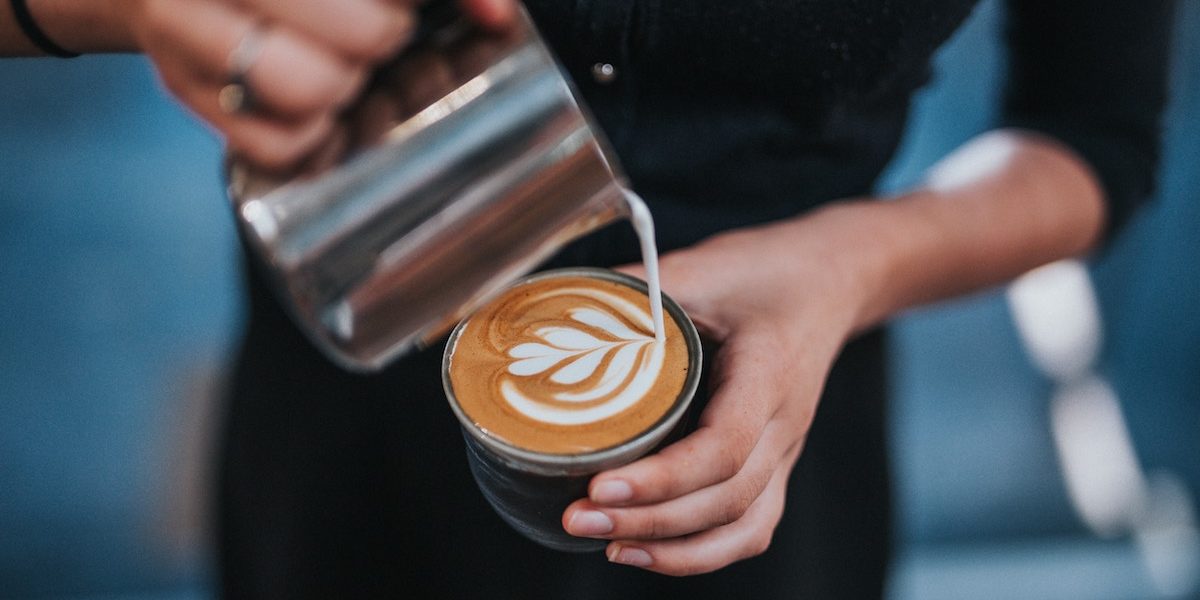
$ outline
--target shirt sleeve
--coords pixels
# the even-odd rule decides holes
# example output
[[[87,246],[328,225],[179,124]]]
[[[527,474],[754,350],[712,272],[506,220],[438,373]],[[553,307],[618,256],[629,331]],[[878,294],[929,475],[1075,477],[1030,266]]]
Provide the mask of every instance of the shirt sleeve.
[[[1008,0],[1009,77],[1004,104],[1004,125],[1037,131],[1063,142],[1091,165],[1104,189],[1108,209],[1107,238],[1120,229],[1154,190],[1160,145],[1160,118],[1166,102],[1171,23],[1174,12],[1173,0]]]

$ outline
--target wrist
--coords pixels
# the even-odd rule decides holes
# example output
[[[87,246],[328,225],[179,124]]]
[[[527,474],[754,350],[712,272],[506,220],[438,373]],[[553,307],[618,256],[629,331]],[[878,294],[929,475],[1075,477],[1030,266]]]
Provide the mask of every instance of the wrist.
[[[897,203],[902,201],[851,200],[829,204],[797,223],[809,230],[804,237],[813,241],[812,250],[832,280],[830,284],[835,291],[834,299],[848,311],[849,335],[854,335],[878,325],[903,308],[896,293],[910,257],[920,250],[916,246],[929,239],[931,232],[922,231],[920,222],[903,224]]]

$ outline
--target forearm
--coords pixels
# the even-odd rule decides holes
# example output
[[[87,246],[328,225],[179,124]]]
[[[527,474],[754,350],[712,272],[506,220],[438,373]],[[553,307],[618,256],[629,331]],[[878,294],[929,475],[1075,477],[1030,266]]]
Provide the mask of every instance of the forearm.
[[[855,323],[856,330],[863,330],[906,308],[970,292],[1005,282],[1036,266],[1083,253],[1095,244],[1103,230],[1104,210],[1102,190],[1086,165],[1063,147],[1051,141],[1021,133],[996,132],[973,141],[934,168],[925,186],[888,202],[847,202],[824,211],[813,218],[827,222],[823,230],[843,240],[832,242],[846,249],[833,255],[835,267],[845,271],[863,299]]]
[[[59,46],[78,53],[104,52],[128,52],[137,49],[129,28],[129,16],[133,6],[133,0],[27,0],[27,5],[34,19],[45,34]],[[9,0],[0,0],[0,56],[38,56],[43,54],[19,28]]]

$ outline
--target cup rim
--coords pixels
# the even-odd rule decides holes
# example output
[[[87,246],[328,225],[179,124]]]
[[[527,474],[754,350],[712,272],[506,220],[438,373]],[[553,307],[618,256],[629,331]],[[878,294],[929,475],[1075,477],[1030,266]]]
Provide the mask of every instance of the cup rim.
[[[441,369],[444,393],[451,408],[464,430],[474,439],[492,452],[503,461],[519,469],[537,474],[552,476],[571,475],[596,472],[631,461],[648,452],[671,432],[689,408],[698,388],[703,360],[701,343],[698,332],[690,318],[672,298],[663,292],[663,309],[676,322],[684,336],[689,355],[689,372],[683,386],[671,407],[658,421],[637,435],[616,445],[580,454],[557,454],[534,451],[514,445],[490,434],[478,426],[462,409],[453,390],[449,369],[456,345],[463,331],[474,315],[469,316],[458,323],[450,335],[444,350]],[[581,276],[622,284],[648,295],[648,284],[639,278],[608,269],[592,267],[569,267],[538,272],[519,279],[504,289],[507,291],[519,286],[559,277]]]

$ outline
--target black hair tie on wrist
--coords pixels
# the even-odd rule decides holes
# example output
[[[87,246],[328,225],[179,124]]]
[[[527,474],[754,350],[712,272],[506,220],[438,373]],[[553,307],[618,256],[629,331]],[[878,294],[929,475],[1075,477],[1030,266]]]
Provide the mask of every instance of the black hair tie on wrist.
[[[47,54],[62,58],[78,58],[79,54],[66,50],[51,40],[36,23],[27,5],[25,0],[10,0],[11,5],[18,25],[31,42]]]

